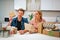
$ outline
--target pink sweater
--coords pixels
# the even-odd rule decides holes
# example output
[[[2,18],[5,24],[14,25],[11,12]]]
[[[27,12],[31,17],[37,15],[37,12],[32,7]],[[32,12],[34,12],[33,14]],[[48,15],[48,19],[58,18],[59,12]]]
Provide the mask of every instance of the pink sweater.
[[[35,22],[35,19],[33,19],[30,21],[30,25],[31,24],[36,28],[38,28],[38,23]],[[45,20],[43,18],[42,21],[38,22],[40,23],[41,22],[45,22]]]

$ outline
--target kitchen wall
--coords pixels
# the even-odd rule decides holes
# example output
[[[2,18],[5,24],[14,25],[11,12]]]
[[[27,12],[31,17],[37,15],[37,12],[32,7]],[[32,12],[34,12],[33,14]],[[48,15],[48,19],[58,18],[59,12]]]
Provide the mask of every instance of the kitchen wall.
[[[56,12],[52,11],[48,12],[50,11],[42,11],[43,17],[47,22],[51,22],[49,21],[54,22],[56,22],[56,17],[59,16],[60,16],[60,12]],[[24,17],[28,17],[29,14],[34,13],[32,12],[26,11]],[[60,19],[59,18],[59,20],[60,20]]]
[[[59,19],[56,19],[58,15],[60,17],[60,12],[56,12],[58,11],[54,12],[53,11],[51,12],[52,11],[49,12],[45,11],[47,12],[42,12],[43,14],[43,18],[48,22],[56,22],[58,20],[59,23],[60,21],[59,22],[60,18]]]
[[[0,0],[0,21],[4,22],[2,21],[4,21],[4,17],[9,17],[9,12],[14,10],[14,0]]]
[[[4,19],[5,17],[9,17],[9,13],[10,11],[14,11],[14,0],[0,0],[0,4],[1,6],[0,6],[0,21],[4,22]],[[47,21],[50,20],[51,21],[53,20],[54,21],[56,20],[56,16],[60,16],[60,12],[58,11],[55,12],[55,11],[42,11],[43,14],[43,18],[45,18]],[[26,11],[24,17],[28,17],[29,14],[33,12]],[[48,19],[49,17],[50,19]],[[41,4],[42,5],[42,4]],[[51,20],[52,19],[52,20]]]

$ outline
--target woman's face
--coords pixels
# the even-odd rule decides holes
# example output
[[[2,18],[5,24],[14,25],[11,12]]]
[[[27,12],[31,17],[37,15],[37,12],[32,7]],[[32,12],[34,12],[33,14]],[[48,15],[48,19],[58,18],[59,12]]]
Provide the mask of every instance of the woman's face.
[[[34,11],[34,15],[36,19],[39,19],[40,18],[40,14],[36,11],[35,13]]]

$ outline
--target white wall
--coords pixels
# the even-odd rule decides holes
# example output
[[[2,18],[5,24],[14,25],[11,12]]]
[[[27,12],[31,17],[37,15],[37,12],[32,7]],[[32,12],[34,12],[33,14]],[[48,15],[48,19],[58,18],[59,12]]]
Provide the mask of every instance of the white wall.
[[[52,12],[50,11],[50,12],[47,12],[47,11],[42,11],[42,14],[43,14],[43,19],[45,19],[47,22],[56,22],[56,18],[57,16],[60,16],[60,12]],[[30,18],[28,17],[29,14],[33,13],[33,12],[26,11],[24,17]],[[60,19],[59,20],[60,20]],[[59,22],[60,22],[60,21]]]
[[[10,17],[8,16],[10,11],[14,10],[14,0],[0,0],[0,21],[4,22],[2,21],[4,21],[4,17]]]
[[[13,10],[14,11],[14,0],[0,0],[0,4],[1,6],[0,6],[0,21],[4,22],[4,17],[9,17],[9,12]],[[52,12],[51,10],[49,13],[48,11],[42,11],[43,14],[43,17],[51,17],[53,19],[54,17],[56,17],[56,16],[60,16],[60,12]],[[26,11],[24,17],[28,17],[29,14],[33,12]],[[43,5],[41,4],[41,5]],[[52,17],[53,17],[53,18]],[[54,20],[55,20],[55,19]]]
[[[42,12],[44,17],[53,17],[60,16],[60,12],[55,12],[49,11],[51,12],[45,11],[47,12]]]
[[[55,18],[58,16],[60,16],[60,12],[42,12],[43,14],[43,18],[48,22],[52,21],[50,22],[57,22],[55,21],[58,20],[59,23],[60,21],[59,22],[60,19],[59,17],[59,21],[58,19]]]

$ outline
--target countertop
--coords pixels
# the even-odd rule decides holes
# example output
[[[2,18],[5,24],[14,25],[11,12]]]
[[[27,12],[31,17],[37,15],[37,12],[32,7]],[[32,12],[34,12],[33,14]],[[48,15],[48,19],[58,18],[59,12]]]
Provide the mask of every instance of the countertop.
[[[54,37],[42,34],[38,33],[33,34],[29,34],[29,32],[26,33],[22,35],[18,33],[10,36],[11,37],[6,38],[4,37],[0,37],[0,40],[60,40],[60,38],[58,37]]]

